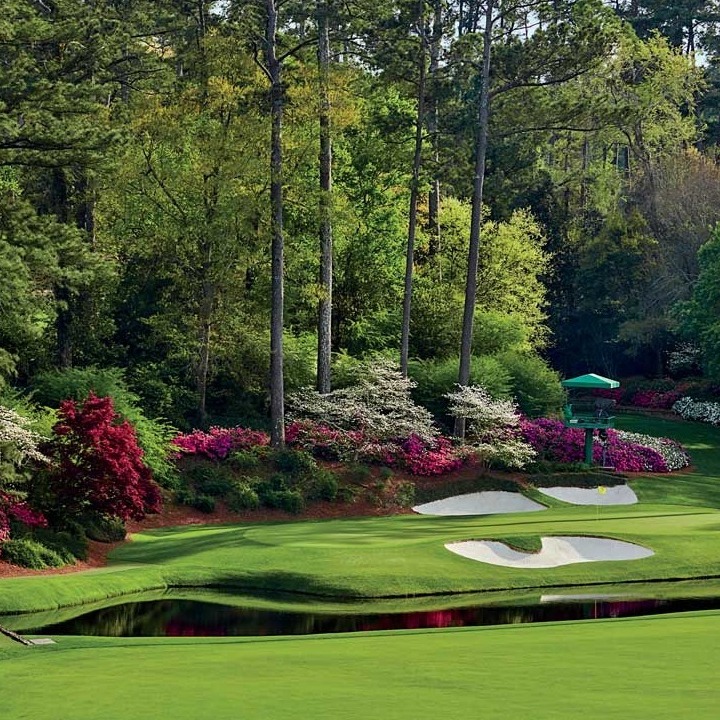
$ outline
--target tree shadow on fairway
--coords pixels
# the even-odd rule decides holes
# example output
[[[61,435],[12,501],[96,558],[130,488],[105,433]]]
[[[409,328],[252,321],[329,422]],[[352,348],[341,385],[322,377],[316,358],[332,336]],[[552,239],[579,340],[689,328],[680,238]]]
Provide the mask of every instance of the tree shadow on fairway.
[[[209,552],[214,552],[227,548],[241,548],[245,546],[262,544],[245,537],[247,526],[215,526],[184,527],[149,531],[138,536],[136,540],[120,547],[110,555],[110,560],[115,563],[161,564],[170,563],[192,556]]]

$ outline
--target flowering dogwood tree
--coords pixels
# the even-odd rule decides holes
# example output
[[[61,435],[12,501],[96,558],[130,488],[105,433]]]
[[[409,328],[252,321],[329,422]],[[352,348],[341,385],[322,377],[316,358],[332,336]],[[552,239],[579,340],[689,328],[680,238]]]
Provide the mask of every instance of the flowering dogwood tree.
[[[40,436],[29,429],[30,421],[7,407],[0,406],[0,461],[18,464],[28,458],[42,462],[47,462],[47,458],[40,452],[38,445],[41,440]]]
[[[458,386],[457,391],[444,395],[450,402],[449,408],[450,414],[457,418],[465,418],[467,422],[466,437],[477,450],[479,456],[484,458],[487,463],[498,462],[508,467],[521,468],[535,456],[535,452],[530,445],[523,440],[519,431],[520,416],[516,405],[513,401],[494,399],[485,388],[478,386]]]
[[[428,442],[437,437],[438,432],[433,423],[431,412],[413,402],[410,392],[416,383],[405,377],[392,362],[380,361],[367,365],[358,377],[356,384],[322,395],[313,389],[307,388],[291,395],[288,400],[291,419],[309,419],[337,429],[360,430],[373,437],[382,440],[416,436]]]
[[[38,445],[41,439],[39,435],[29,429],[30,421],[7,407],[0,406],[0,543],[10,537],[10,518],[31,526],[47,524],[44,516],[32,510],[23,500],[24,494],[18,491],[18,476],[16,472],[19,466],[27,459],[45,463],[49,460],[39,449]]]

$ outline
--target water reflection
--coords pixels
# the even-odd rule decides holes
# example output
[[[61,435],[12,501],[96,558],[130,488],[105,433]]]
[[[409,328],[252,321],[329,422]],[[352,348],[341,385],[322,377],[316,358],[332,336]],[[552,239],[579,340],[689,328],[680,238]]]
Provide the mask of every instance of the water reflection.
[[[250,636],[295,635],[364,631],[461,627],[635,616],[720,608],[720,598],[652,599],[631,599],[545,596],[537,604],[462,607],[428,611],[393,613],[349,613],[343,614],[279,611],[190,600],[167,599],[123,604],[98,610],[60,623],[24,630],[28,634],[69,635],[93,635],[125,637],[190,636]]]

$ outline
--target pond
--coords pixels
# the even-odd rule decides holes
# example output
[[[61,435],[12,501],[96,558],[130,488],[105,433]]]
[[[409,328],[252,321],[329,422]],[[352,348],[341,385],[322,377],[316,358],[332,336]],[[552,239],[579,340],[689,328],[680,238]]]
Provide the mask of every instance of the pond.
[[[260,607],[255,599],[216,593],[191,597],[175,597],[167,592],[161,597],[117,604],[83,613],[82,607],[74,609],[75,617],[67,617],[69,612],[22,616],[22,622],[12,622],[12,617],[0,619],[3,624],[29,635],[89,635],[127,637],[190,636],[196,637],[298,635],[348,632],[461,627],[616,618],[702,610],[720,609],[720,588],[717,584],[683,583],[678,587],[618,587],[561,589],[543,591],[543,595],[506,595],[495,601],[484,596],[475,604],[468,604],[469,598],[457,598],[457,605],[415,610],[394,611],[376,608],[372,602],[350,606],[346,612],[340,605],[331,608],[285,604],[274,608],[269,600]]]

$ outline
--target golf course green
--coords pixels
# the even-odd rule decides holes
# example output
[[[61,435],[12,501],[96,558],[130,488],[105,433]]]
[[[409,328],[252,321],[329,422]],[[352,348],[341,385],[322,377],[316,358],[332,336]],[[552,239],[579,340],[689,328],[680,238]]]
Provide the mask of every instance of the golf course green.
[[[645,618],[426,631],[412,631],[291,638],[55,638],[58,644],[27,648],[0,636],[0,716],[3,720],[32,719],[237,718],[458,718],[472,715],[487,718],[713,718],[717,717],[720,610]],[[665,477],[637,477],[631,483],[641,501],[637,506],[569,506],[553,500],[545,512],[481,517],[406,516],[173,528],[142,532],[112,554],[109,567],[79,574],[0,579],[0,616],[108,601],[139,591],[216,586],[297,593],[322,603],[380,598],[407,608],[415,595],[426,605],[428,596],[614,583],[655,582],[720,576],[720,430],[709,426],[630,415],[621,421],[626,429],[674,437],[689,448],[694,468]],[[643,560],[587,563],[549,569],[521,569],[487,565],[449,553],[444,543],[473,539],[534,539],[547,535],[598,535],[648,546],[656,554]]]

